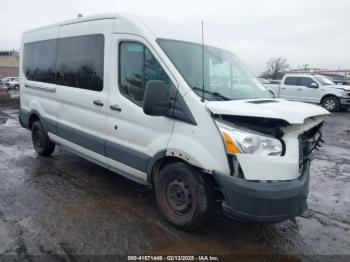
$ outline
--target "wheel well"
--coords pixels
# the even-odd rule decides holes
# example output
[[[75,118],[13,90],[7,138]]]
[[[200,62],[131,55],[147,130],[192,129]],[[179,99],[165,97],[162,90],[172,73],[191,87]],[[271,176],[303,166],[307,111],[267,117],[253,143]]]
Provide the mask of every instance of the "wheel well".
[[[40,121],[40,118],[36,115],[38,114],[32,113],[29,119],[28,126],[31,131],[32,125],[35,121]]]
[[[156,161],[153,165],[150,175],[148,179],[150,184],[151,184],[152,188],[154,187],[154,179],[161,169],[168,164],[175,162],[181,162],[186,163],[185,161],[179,158],[170,156],[164,156]]]
[[[214,189],[216,202],[219,203],[225,199],[222,191],[216,179],[213,174],[207,174],[203,172],[203,170],[198,167],[192,165],[182,159],[176,157],[170,156],[165,156],[157,161],[153,166],[151,173],[149,177],[149,184],[150,182],[152,188],[154,188],[154,179],[155,177],[163,167],[171,163],[176,162],[180,162],[185,163],[189,165],[198,170],[205,180],[209,182],[213,187]]]
[[[323,96],[321,100],[321,104],[323,102],[325,98],[332,97],[338,100],[339,100],[337,96],[330,94],[326,94],[328,95]]]

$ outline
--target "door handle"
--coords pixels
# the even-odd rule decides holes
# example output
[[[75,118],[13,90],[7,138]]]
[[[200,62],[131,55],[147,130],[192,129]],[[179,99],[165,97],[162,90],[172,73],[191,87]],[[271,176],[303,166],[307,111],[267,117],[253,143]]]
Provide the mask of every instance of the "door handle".
[[[287,88],[283,87],[280,89],[284,89],[283,90]]]
[[[99,106],[103,106],[103,102],[102,104],[101,100],[94,100],[93,103],[94,105]]]
[[[110,105],[110,109],[114,111],[119,111],[119,112],[123,110],[117,105]]]
[[[302,88],[299,88],[296,90],[301,91],[302,91]]]

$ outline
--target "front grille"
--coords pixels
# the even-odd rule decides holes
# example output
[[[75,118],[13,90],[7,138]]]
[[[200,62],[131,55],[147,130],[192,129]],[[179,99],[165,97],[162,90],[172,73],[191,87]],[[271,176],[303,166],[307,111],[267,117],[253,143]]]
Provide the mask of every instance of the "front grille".
[[[314,127],[300,135],[299,136],[299,172],[301,173],[303,169],[305,164],[312,159],[312,152],[316,149],[317,151],[323,141],[322,139],[322,135],[320,130],[323,124],[324,123],[320,123],[320,124]]]

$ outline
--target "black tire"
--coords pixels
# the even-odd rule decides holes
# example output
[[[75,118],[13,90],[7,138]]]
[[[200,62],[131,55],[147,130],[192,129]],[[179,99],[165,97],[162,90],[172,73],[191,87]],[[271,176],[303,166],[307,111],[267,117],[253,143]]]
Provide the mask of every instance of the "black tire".
[[[213,189],[208,179],[201,175],[199,171],[185,163],[179,162],[175,162],[169,164],[161,169],[154,182],[155,186],[155,194],[158,206],[166,220],[175,226],[183,230],[190,231],[195,229],[203,225],[212,217],[214,210],[214,196]]]
[[[16,90],[20,89],[19,88],[19,85],[15,85],[14,88]]]
[[[34,148],[37,153],[42,156],[49,156],[54,152],[55,148],[55,144],[51,142],[47,134],[40,121],[35,121],[32,125],[31,132],[32,130],[32,140]]]
[[[328,96],[323,99],[321,105],[330,112],[334,112],[338,110],[339,110],[339,105],[340,105],[339,101],[336,97],[332,96]]]

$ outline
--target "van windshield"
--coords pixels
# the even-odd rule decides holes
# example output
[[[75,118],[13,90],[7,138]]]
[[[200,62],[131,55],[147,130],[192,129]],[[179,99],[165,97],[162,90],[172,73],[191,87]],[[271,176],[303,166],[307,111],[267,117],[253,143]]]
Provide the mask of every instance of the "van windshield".
[[[271,98],[270,94],[240,61],[233,53],[225,50],[209,46],[204,46],[204,95],[207,100],[231,100],[246,99]],[[188,84],[198,95],[202,94],[203,79],[202,60],[202,46],[199,44],[174,40],[162,39],[157,39],[158,43]]]

